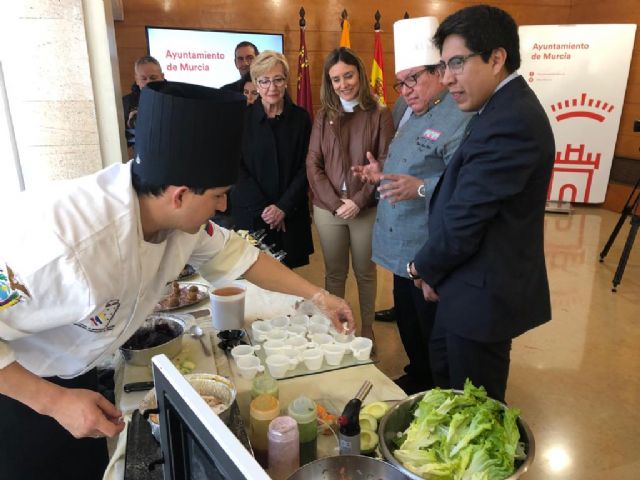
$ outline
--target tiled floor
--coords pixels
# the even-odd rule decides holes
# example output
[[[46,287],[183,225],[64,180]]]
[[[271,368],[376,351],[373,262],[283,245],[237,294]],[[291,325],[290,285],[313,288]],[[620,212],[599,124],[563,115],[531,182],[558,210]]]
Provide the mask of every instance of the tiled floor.
[[[526,333],[514,341],[511,370],[507,392],[507,403],[518,408],[533,431],[536,442],[536,457],[532,467],[524,477],[528,480],[640,480],[640,233],[637,238],[617,293],[611,293],[611,282],[629,231],[627,221],[604,263],[598,263],[599,254],[620,215],[599,208],[581,207],[571,215],[547,214],[545,225],[547,263],[552,294],[553,320],[541,327]],[[376,335],[380,369],[392,378],[399,376],[406,361],[395,324],[375,322],[374,329]],[[379,270],[377,309],[391,306],[391,275],[387,272]],[[318,285],[323,283],[322,256],[319,252],[313,256],[311,265],[297,270]],[[347,287],[347,299],[359,316],[355,283],[351,275]]]

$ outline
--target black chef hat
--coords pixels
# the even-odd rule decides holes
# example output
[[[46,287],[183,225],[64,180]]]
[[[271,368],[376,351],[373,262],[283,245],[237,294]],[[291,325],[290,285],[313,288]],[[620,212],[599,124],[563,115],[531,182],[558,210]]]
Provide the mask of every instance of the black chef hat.
[[[136,155],[131,169],[146,183],[158,186],[174,185],[195,188],[211,188],[232,185],[236,181],[241,153],[244,111],[246,107],[246,98],[238,93],[184,83],[163,81],[149,83],[141,91],[136,128]]]

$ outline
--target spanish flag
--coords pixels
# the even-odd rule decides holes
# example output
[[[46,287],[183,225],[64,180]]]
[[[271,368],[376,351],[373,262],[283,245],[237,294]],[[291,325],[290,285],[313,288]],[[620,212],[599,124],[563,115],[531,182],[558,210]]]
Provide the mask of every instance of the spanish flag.
[[[339,47],[345,47],[349,48],[351,47],[350,42],[350,27],[348,19],[345,17],[342,22],[342,30]]]
[[[383,106],[386,106],[386,88],[384,82],[384,72],[383,55],[380,30],[375,30],[374,37],[375,35],[374,54],[370,79],[370,84],[374,93],[378,98],[379,103]]]

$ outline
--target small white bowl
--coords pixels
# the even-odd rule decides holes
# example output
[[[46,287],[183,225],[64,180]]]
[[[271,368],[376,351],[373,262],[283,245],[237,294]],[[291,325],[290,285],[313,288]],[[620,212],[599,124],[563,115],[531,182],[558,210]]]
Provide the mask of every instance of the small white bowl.
[[[254,356],[256,350],[260,349],[259,345],[254,346],[250,345],[239,345],[231,349],[231,354],[233,358],[237,361],[241,357],[250,356]]]
[[[280,329],[273,329],[265,335],[266,339],[269,340],[282,340],[287,339],[288,335],[287,331]]]
[[[304,363],[308,370],[315,371],[321,368],[324,357],[324,351],[320,348],[316,347],[314,348],[308,349],[302,352],[302,358]]]
[[[331,321],[326,317],[323,315],[317,314],[310,316],[309,323],[311,325],[326,325],[328,328],[331,324]]]
[[[369,360],[373,344],[372,340],[368,338],[364,337],[357,337],[348,345],[357,361],[364,361]]]
[[[290,319],[290,325],[293,326],[297,325],[300,326],[307,327],[309,323],[309,319],[308,315],[302,314],[295,314],[297,315],[293,315]]]
[[[299,325],[290,325],[286,330],[290,337],[293,336],[304,337],[307,333],[307,329],[305,326]]]
[[[285,344],[284,340],[267,340],[263,345],[264,350],[266,355],[268,356],[282,353],[283,350],[291,349],[291,347]]]
[[[272,330],[272,326],[264,321],[260,320],[256,320],[251,325],[253,337],[255,341],[261,342],[266,340],[266,334]]]
[[[270,319],[270,323],[273,328],[276,329],[285,329],[288,327],[289,323],[289,317],[285,316],[281,316]]]
[[[244,378],[249,380],[253,379],[258,372],[264,372],[264,366],[262,366],[259,358],[251,355],[252,356],[246,356],[240,357],[236,359],[236,365],[240,376]]]
[[[270,374],[275,378],[280,378],[284,377],[291,366],[297,364],[294,360],[285,355],[281,354],[276,354],[267,356],[265,361],[269,370]]]
[[[336,366],[340,364],[343,358],[345,352],[345,348],[343,345],[333,344],[326,344],[322,346],[327,364],[332,366]]]

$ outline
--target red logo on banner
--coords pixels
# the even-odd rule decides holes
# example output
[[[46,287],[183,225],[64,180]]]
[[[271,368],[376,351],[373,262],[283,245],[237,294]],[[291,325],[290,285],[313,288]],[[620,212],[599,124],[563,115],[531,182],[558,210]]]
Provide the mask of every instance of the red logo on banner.
[[[615,106],[603,101],[592,98],[587,98],[587,93],[582,93],[580,98],[567,99],[558,102],[550,106],[552,112],[557,113],[555,117],[558,122],[568,119],[579,117],[592,119],[602,123],[605,119],[605,114],[612,112]],[[571,111],[563,111],[565,110],[573,110]]]
[[[563,158],[562,152],[556,152],[555,164],[549,186],[548,194],[547,198],[550,199],[552,190],[555,184],[558,189],[558,201],[574,201],[588,202],[594,171],[600,168],[601,153],[595,153],[587,152],[585,156],[585,145],[581,144],[576,148],[570,144],[566,144]],[[578,187],[575,183],[575,178],[570,174],[582,174],[584,181],[583,187],[584,195],[583,199],[577,199]],[[571,198],[564,198],[568,194]],[[567,173],[571,175],[562,175]],[[563,177],[567,177],[566,181]]]

